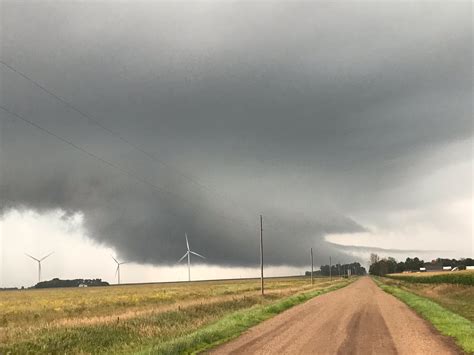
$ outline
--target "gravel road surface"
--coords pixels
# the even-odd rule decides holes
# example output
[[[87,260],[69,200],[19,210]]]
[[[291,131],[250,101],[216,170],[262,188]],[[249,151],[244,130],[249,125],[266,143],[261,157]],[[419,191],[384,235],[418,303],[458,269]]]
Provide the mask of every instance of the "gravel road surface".
[[[384,354],[462,354],[451,339],[441,335],[429,324],[396,298],[384,292],[368,277],[364,277],[342,289],[322,295],[289,310],[250,329],[238,338],[211,351],[212,354]]]

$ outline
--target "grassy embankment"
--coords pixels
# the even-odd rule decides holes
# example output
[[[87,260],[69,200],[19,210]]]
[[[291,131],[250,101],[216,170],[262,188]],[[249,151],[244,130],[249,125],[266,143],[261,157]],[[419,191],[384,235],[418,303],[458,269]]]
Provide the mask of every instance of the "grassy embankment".
[[[316,279],[314,286],[310,286],[308,278],[299,277],[266,280],[267,293],[263,299],[259,294],[259,282],[255,280],[245,280],[146,285],[133,285],[109,287],[15,291],[0,292],[0,353],[134,353],[141,352],[166,353],[180,353],[201,350],[236,336],[249,327],[282,311],[315,296],[347,285],[348,280],[320,278]]]
[[[393,295],[401,300],[430,322],[443,334],[454,338],[458,345],[468,353],[474,353],[474,301],[474,288],[471,281],[466,281],[466,278],[474,278],[474,272],[461,272],[463,284],[455,284],[453,280],[459,280],[459,275],[453,273],[413,275],[407,278],[404,274],[391,275],[387,278],[377,278],[379,286],[385,291]],[[415,282],[422,279],[422,283]]]

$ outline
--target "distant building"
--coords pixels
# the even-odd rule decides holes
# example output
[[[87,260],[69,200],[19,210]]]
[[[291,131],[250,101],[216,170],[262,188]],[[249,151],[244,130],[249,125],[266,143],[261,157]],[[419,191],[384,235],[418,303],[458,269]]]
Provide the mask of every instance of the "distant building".
[[[426,272],[426,268],[424,267],[420,267],[420,269],[418,269],[422,272]]]
[[[466,270],[474,270],[474,266],[466,266]]]
[[[430,272],[443,271],[443,269],[442,265],[430,263],[426,263],[425,266],[426,271]]]
[[[89,287],[87,286],[89,285],[85,284],[82,283],[77,286],[79,287]]]
[[[451,271],[452,267],[450,266],[443,266],[442,270],[445,271]]]

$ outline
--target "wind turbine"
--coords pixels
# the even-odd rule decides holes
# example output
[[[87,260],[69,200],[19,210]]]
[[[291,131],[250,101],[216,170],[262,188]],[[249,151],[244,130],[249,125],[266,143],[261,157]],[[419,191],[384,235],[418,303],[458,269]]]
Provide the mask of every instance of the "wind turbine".
[[[116,263],[117,265],[116,272],[118,283],[119,285],[120,283],[120,265],[127,263],[128,262],[119,262],[115,257],[111,256]]]
[[[185,232],[185,237],[186,241],[187,251],[183,256],[178,262],[178,263],[182,261],[185,257],[187,257],[188,265],[188,281],[191,281],[190,271],[190,267],[191,261],[190,255],[193,254],[200,257],[204,259],[206,259],[205,257],[195,252],[190,250],[187,234]]]
[[[41,262],[55,252],[52,252],[39,259],[32,256],[26,253],[25,254],[25,255],[38,262],[38,282],[41,282]]]

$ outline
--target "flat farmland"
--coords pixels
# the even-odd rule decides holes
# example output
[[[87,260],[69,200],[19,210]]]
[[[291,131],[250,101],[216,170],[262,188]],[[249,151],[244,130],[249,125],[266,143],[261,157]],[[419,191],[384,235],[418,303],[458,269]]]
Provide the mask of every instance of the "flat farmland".
[[[463,270],[459,271],[440,271],[422,272],[400,273],[388,274],[391,276],[404,276],[423,277],[428,277],[440,275],[467,275],[471,277],[474,277],[474,270]]]
[[[407,273],[387,274],[385,277],[400,280],[416,283],[441,284],[442,283],[469,285],[474,286],[474,270],[465,270],[463,271],[458,271],[452,272],[446,271],[442,272],[427,272]]]
[[[101,287],[6,291],[0,292],[0,353],[23,353],[27,352],[44,353],[134,353],[151,349],[159,353],[183,352],[183,347],[198,346],[191,339],[193,334],[230,315],[240,312],[245,319],[240,330],[245,330],[245,322],[252,325],[259,321],[248,318],[254,313],[263,319],[270,317],[272,312],[276,313],[308,298],[346,285],[351,281],[340,279],[316,278],[313,287],[306,277],[266,279],[266,296],[261,298],[259,280],[206,281],[202,282],[132,285]],[[228,337],[235,336],[236,329],[213,337],[213,343],[223,336]],[[179,344],[182,337],[187,339],[184,346]],[[218,327],[226,327],[224,323]]]

